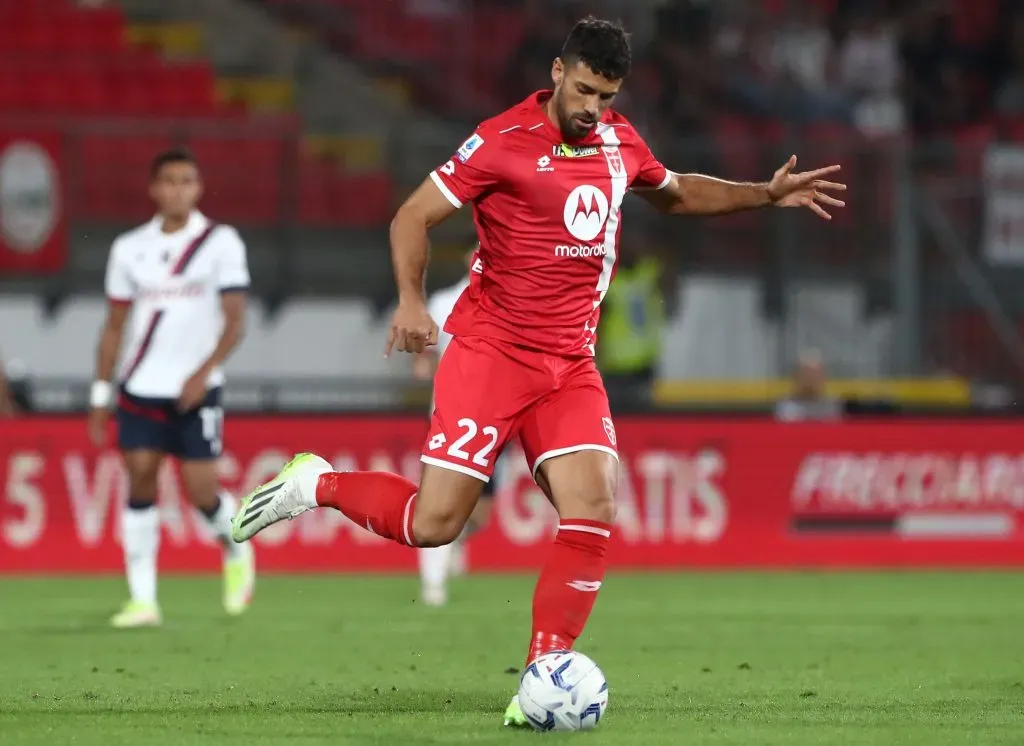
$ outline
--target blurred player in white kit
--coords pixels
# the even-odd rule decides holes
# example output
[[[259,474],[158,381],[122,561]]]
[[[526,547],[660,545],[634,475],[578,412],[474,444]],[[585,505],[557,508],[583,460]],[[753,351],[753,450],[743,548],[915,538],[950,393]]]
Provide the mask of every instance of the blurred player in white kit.
[[[418,549],[421,583],[421,595],[424,603],[431,606],[443,606],[447,600],[447,580],[451,574],[463,572],[465,568],[465,540],[473,533],[485,527],[489,521],[496,480],[492,480],[484,485],[480,500],[476,505],[464,530],[456,541],[443,546]],[[478,244],[464,255],[468,272],[458,283],[433,293],[428,302],[428,312],[439,328],[443,328],[457,301],[469,284]],[[452,338],[450,334],[440,331],[437,346],[418,354],[414,359],[413,368],[415,376],[421,380],[432,381],[440,359]],[[495,473],[500,477],[501,459]],[[432,400],[431,413],[434,407]]]
[[[159,213],[149,222],[116,238],[107,265],[105,288],[110,307],[98,346],[96,378],[91,388],[89,430],[96,447],[105,446],[111,409],[116,407],[118,441],[129,477],[129,497],[122,516],[122,540],[130,598],[110,622],[120,628],[159,625],[162,619],[157,599],[157,560],[160,532],[157,496],[157,477],[165,456],[178,458],[185,490],[223,548],[223,607],[232,616],[246,611],[255,585],[255,564],[252,546],[231,541],[231,519],[238,507],[234,498],[220,487],[215,465],[223,449],[223,412],[220,392],[225,378],[221,366],[243,337],[249,277],[245,246],[234,227],[214,223],[195,208],[203,191],[197,163],[187,150],[175,149],[159,154],[152,163],[150,191]],[[129,317],[126,348],[115,383],[115,369]]]

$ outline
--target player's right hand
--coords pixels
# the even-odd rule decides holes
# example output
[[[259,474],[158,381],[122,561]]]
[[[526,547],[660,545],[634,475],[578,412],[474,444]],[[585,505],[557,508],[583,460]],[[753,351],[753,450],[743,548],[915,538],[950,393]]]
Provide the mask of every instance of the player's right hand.
[[[102,448],[106,446],[109,438],[109,431],[108,424],[110,415],[110,411],[106,408],[97,408],[90,409],[88,421],[88,432],[90,440],[95,447]]]
[[[438,337],[438,328],[428,311],[426,304],[421,301],[400,301],[393,315],[384,354],[388,358],[393,349],[403,352],[420,353],[430,346],[436,345]]]

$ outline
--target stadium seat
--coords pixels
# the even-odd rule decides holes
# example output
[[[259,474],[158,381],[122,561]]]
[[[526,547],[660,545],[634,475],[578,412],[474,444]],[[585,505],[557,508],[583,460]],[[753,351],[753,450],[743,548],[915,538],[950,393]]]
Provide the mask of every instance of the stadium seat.
[[[369,325],[372,312],[365,301],[310,300],[291,302],[282,307],[264,336],[267,353],[262,368],[264,376],[330,376],[346,369],[353,352],[344,344],[346,329],[354,324]],[[317,330],[319,343],[314,345],[308,343],[309,330]]]
[[[107,313],[107,302],[102,296],[73,296],[58,307],[54,316],[45,326],[45,368],[41,362],[39,370],[45,370],[48,375],[59,377],[88,377],[93,364],[97,339]]]
[[[717,377],[723,369],[732,371],[735,378],[765,378],[775,375],[777,330],[763,317],[760,286],[756,280],[693,276],[679,286],[679,313],[669,320],[665,333],[663,353],[658,375],[670,379],[694,378],[699,379]]]
[[[28,366],[30,370],[46,370],[45,359],[39,358],[46,353],[46,341],[43,331],[46,327],[45,311],[38,297],[26,295],[0,295],[0,348],[6,361],[19,361]]]

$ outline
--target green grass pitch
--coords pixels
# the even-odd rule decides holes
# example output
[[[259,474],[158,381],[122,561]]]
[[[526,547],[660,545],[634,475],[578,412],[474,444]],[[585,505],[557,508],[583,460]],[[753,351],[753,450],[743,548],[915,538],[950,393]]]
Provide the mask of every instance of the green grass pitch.
[[[237,621],[221,617],[217,578],[164,578],[160,587],[166,626],[158,630],[116,632],[105,627],[106,616],[123,597],[123,581],[117,578],[0,579],[0,742],[7,746],[27,744],[107,746],[118,744],[314,745],[521,744],[541,739],[585,739],[588,744],[796,746],[1024,744],[1024,576],[1016,574],[679,574],[610,576],[579,648],[599,661],[610,682],[610,707],[598,730],[585,735],[508,732],[499,725],[503,709],[514,690],[528,632],[532,577],[475,576],[455,581],[449,606],[436,611],[416,603],[417,583],[413,577],[262,577],[253,610]]]

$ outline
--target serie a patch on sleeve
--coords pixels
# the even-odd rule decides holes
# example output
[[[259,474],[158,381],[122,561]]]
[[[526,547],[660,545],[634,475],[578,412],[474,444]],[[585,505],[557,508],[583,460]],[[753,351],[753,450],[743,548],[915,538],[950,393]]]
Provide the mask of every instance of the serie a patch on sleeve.
[[[457,152],[457,157],[462,163],[466,163],[472,156],[484,143],[484,139],[478,134],[474,133],[460,146]]]

